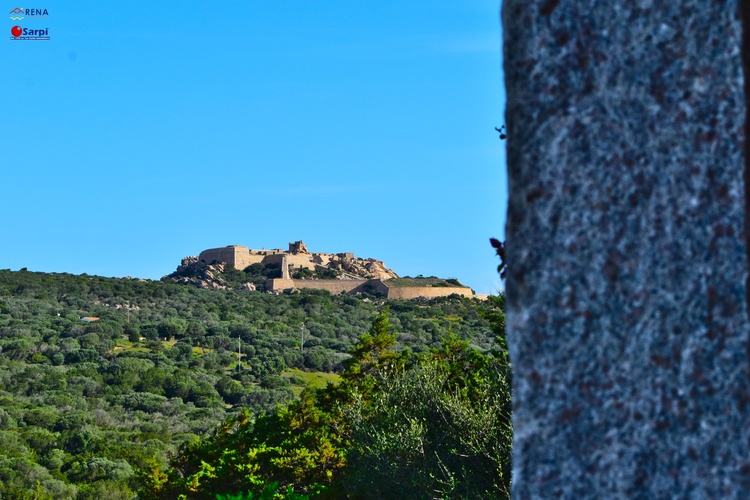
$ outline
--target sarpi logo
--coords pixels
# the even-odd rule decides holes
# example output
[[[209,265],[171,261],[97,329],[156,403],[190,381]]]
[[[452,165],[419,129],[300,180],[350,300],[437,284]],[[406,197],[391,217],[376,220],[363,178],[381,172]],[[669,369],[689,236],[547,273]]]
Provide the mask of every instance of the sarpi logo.
[[[40,29],[35,29],[23,28],[16,25],[11,28],[11,40],[48,40],[50,39],[48,31],[48,28]]]
[[[19,21],[24,19],[24,17],[39,18],[48,18],[48,10],[45,8],[37,9],[39,8],[19,8],[17,7],[10,11],[10,19],[12,20]]]

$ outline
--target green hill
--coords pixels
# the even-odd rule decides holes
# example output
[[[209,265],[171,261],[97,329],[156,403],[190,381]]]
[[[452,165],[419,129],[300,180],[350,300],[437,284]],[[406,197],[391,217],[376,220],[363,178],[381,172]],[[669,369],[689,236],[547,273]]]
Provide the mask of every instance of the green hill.
[[[12,498],[76,498],[131,498],[135,474],[155,464],[166,465],[167,454],[216,428],[226,418],[246,409],[255,415],[274,410],[278,404],[293,399],[305,377],[295,371],[329,373],[340,371],[344,359],[384,306],[389,306],[398,349],[408,348],[417,354],[439,346],[451,332],[481,352],[495,347],[493,329],[486,316],[500,312],[501,301],[484,302],[455,297],[426,300],[390,301],[374,296],[332,296],[325,291],[303,290],[301,294],[280,296],[231,290],[206,290],[165,282],[64,274],[0,271],[0,448],[0,494]],[[81,321],[83,317],[100,318],[90,322]]]

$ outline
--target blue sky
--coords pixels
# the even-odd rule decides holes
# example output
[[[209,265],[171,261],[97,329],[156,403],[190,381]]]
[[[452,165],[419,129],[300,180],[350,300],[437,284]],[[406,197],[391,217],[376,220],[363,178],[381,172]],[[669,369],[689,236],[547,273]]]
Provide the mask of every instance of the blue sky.
[[[255,248],[285,248],[290,241],[304,239],[311,251],[343,252],[380,259],[401,275],[456,277],[480,293],[492,293],[499,285],[490,237],[503,238],[507,197],[504,145],[492,128],[503,123],[504,101],[498,0],[460,0],[356,1],[348,0],[251,0],[223,2],[42,2],[9,7],[46,8],[50,18],[5,22],[6,34],[0,43],[4,72],[0,85],[5,104],[5,119],[0,127],[3,226],[0,232],[0,268],[158,278],[173,271],[182,257],[211,247],[240,244]],[[10,41],[10,29],[14,25],[49,29],[50,41]]]

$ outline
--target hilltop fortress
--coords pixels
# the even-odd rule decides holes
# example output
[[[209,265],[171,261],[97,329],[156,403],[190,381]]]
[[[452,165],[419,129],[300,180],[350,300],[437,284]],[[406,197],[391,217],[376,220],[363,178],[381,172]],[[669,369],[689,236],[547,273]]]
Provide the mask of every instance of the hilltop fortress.
[[[252,250],[240,245],[232,245],[225,247],[205,250],[198,255],[198,260],[206,263],[219,262],[230,264],[237,269],[244,269],[253,264],[275,264],[281,266],[282,274],[282,279],[290,279],[289,272],[290,268],[305,268],[313,271],[321,269],[338,269],[342,274],[354,279],[370,278],[387,279],[399,277],[396,273],[386,267],[383,262],[372,259],[356,259],[352,253],[340,253],[336,254],[322,253],[310,253],[304,242],[298,241],[289,244],[288,252],[281,249],[265,250]]]
[[[264,287],[267,292],[278,293],[306,288],[327,290],[334,294],[344,293],[373,292],[389,298],[408,299],[420,297],[429,298],[456,294],[468,297],[474,296],[473,291],[454,280],[447,281],[435,278],[410,278],[402,279],[382,262],[371,258],[367,259],[357,258],[351,253],[310,253],[303,241],[290,242],[288,249],[254,250],[239,244],[204,250],[196,257],[185,257],[177,271],[168,277],[181,283],[202,287],[227,288],[216,283],[217,271],[222,272],[227,264],[239,270],[245,270],[256,264],[280,269],[280,277],[268,279]],[[336,279],[322,279],[316,276],[334,275]],[[249,283],[242,288],[254,291],[254,286]],[[202,276],[203,280],[195,281],[198,275]],[[222,266],[214,270],[212,266]]]

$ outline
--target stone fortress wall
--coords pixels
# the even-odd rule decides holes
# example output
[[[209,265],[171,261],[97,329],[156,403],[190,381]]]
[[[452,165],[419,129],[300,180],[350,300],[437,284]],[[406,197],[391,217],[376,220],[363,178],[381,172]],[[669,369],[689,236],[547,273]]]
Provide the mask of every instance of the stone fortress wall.
[[[468,297],[475,296],[469,287],[440,287],[420,286],[398,287],[388,285],[388,278],[398,275],[387,269],[390,274],[372,278],[357,278],[350,273],[344,273],[344,279],[291,279],[289,268],[306,268],[312,270],[319,268],[327,268],[331,262],[348,262],[354,260],[354,254],[350,253],[329,254],[325,253],[309,253],[303,241],[289,243],[289,250],[274,249],[270,250],[252,250],[247,247],[239,245],[208,249],[200,253],[198,260],[209,264],[215,261],[230,264],[238,269],[244,269],[250,265],[258,263],[280,265],[282,272],[282,278],[267,280],[266,289],[275,293],[293,289],[324,289],[333,294],[367,292],[375,292],[394,299],[412,299],[420,297],[431,298],[456,294]],[[367,262],[376,262],[386,268],[381,262],[369,258]]]
[[[287,264],[299,268],[314,270],[319,266],[326,266],[336,257],[347,259],[354,259],[354,253],[341,253],[337,254],[321,253],[309,253],[302,241],[289,243],[289,252],[281,249],[264,250],[253,250],[241,245],[234,245],[204,250],[199,255],[198,260],[208,263],[215,261],[230,264],[237,269],[243,270],[250,265],[257,263],[281,265],[286,257]]]
[[[226,247],[207,249],[200,253],[198,260],[208,263],[215,261],[230,264],[236,268],[242,270],[250,265],[258,263],[263,263],[265,259],[278,256],[278,262],[284,253],[282,249],[266,250],[251,250],[247,247],[240,245],[231,245]]]
[[[472,290],[467,287],[387,287],[386,281],[387,292],[386,297],[390,299],[412,299],[420,297],[427,298],[431,298],[451,295],[456,294],[470,298],[474,297]]]
[[[360,279],[356,280],[346,279],[341,280],[337,279],[331,280],[309,280],[287,279],[274,279],[267,282],[266,288],[271,291],[280,291],[294,289],[319,289],[326,290],[333,294],[367,292],[374,291],[371,286],[371,282],[381,282],[381,280],[374,280]]]
[[[326,290],[333,294],[367,292],[376,292],[390,299],[401,299],[432,298],[457,294],[469,298],[476,297],[469,287],[420,287],[416,286],[408,287],[398,287],[388,286],[387,280],[376,279],[344,280],[309,280],[287,279],[272,279],[267,282],[266,288],[270,291],[281,291],[295,289],[321,289]]]
[[[270,255],[264,258],[263,263],[268,264],[274,264],[283,265],[285,260],[287,266],[291,266],[297,268],[306,268],[312,270],[316,270],[316,265],[314,261],[312,261],[309,254],[276,254],[274,255]]]

